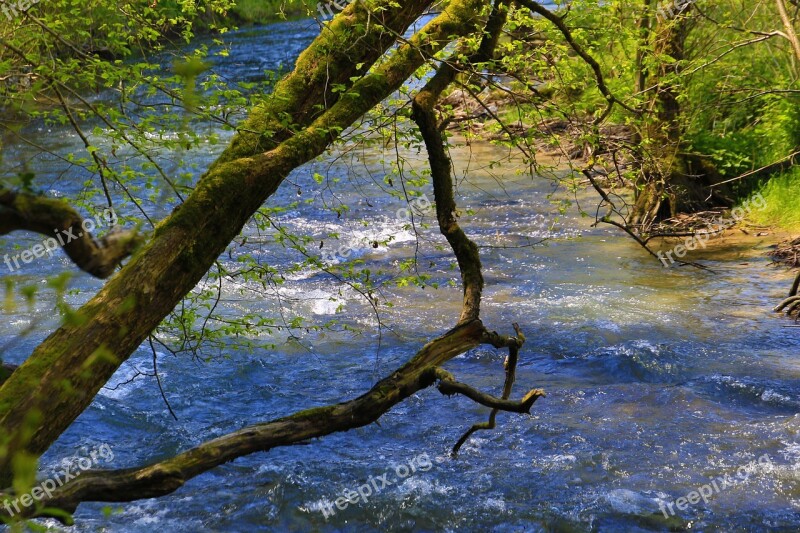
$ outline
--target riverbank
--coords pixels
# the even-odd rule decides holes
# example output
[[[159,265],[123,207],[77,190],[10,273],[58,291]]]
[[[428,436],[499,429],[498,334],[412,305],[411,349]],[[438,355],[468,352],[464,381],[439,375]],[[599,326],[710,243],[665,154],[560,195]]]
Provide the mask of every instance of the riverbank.
[[[510,92],[498,89],[483,91],[480,101],[464,91],[456,88],[441,103],[453,113],[447,124],[448,130],[461,132],[468,137],[493,141],[500,141],[510,134],[526,141],[550,163],[566,168],[584,167],[592,157],[612,156],[621,174],[634,167],[635,162],[623,155],[631,152],[619,150],[621,146],[631,146],[635,141],[635,132],[632,127],[622,124],[606,123],[599,128],[601,141],[592,145],[585,141],[587,132],[592,126],[588,118],[585,122],[555,118],[543,118],[540,122],[533,124],[522,121],[518,106],[535,105],[535,99],[522,101]],[[731,220],[731,215],[757,197],[764,202],[758,209],[747,209],[744,216],[738,217],[714,235],[709,244],[717,253],[721,247],[758,246],[776,263],[795,268],[800,266],[800,213],[795,206],[796,198],[800,197],[800,171],[790,168],[751,188],[751,194],[738,199],[732,208],[720,208],[691,213],[684,213],[655,225],[651,233],[677,234],[686,235],[712,225],[720,219]],[[663,238],[655,249],[666,249],[675,238]],[[632,192],[634,184],[623,181],[622,186]],[[497,119],[503,122],[502,126],[498,125]]]

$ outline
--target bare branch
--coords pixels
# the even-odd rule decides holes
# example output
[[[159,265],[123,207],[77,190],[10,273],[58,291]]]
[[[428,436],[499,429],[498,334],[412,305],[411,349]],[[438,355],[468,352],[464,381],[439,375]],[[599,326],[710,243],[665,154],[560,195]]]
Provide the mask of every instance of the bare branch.
[[[518,362],[518,353],[525,341],[525,337],[518,324],[514,322],[515,337],[504,336],[494,332],[487,334],[485,342],[491,344],[497,348],[509,348],[509,354],[504,362],[505,379],[502,397],[502,401],[507,401],[510,397],[516,377],[516,369]],[[487,422],[477,423],[464,433],[454,446],[451,452],[451,457],[456,457],[460,449],[473,433],[480,430],[493,430],[496,426],[496,416],[500,410],[507,410],[498,405],[494,405]],[[531,405],[540,397],[545,396],[544,390],[534,389],[527,394],[520,403],[524,405],[528,401]]]
[[[461,394],[478,403],[487,407],[493,408],[493,413],[500,411],[515,413],[529,414],[532,406],[538,398],[546,396],[543,390],[539,389],[534,389],[530,391],[519,401],[512,401],[505,398],[498,398],[482,392],[475,389],[470,386],[455,380],[452,374],[442,369],[437,369],[436,376],[439,381],[438,390],[443,394],[449,396],[456,394]]]

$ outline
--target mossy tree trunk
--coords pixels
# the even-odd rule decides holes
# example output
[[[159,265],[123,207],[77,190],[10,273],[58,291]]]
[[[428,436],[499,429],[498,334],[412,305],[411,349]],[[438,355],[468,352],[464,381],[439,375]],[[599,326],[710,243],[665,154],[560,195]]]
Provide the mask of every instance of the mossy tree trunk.
[[[652,33],[652,52],[655,64],[649,69],[641,68],[638,78],[647,80],[645,84],[651,93],[641,129],[642,169],[635,193],[635,201],[628,222],[633,225],[648,226],[654,222],[671,216],[677,209],[677,202],[681,192],[675,188],[686,172],[686,165],[680,150],[682,134],[680,118],[681,112],[675,88],[668,78],[675,75],[675,69],[684,58],[684,44],[688,29],[688,17],[680,13],[675,20],[668,20],[661,16],[651,17],[645,13],[644,23],[655,19],[655,29]],[[651,9],[649,2],[645,9]],[[648,34],[642,29],[643,36]]]
[[[458,36],[475,30],[484,2],[476,0],[453,0],[444,12],[367,74],[368,69],[376,63],[432,2],[417,0],[399,3],[388,0],[351,3],[301,55],[293,72],[280,82],[266,104],[253,110],[231,145],[201,179],[188,199],[157,227],[152,238],[78,313],[79,319],[63,325],[36,348],[28,358],[0,387],[0,486],[9,486],[13,476],[12,461],[17,454],[40,456],[89,405],[102,386],[203,276],[251,217],[276,190],[291,170],[323,153],[338,134],[402,85],[426,60]],[[345,92],[333,92],[338,84],[350,88]]]

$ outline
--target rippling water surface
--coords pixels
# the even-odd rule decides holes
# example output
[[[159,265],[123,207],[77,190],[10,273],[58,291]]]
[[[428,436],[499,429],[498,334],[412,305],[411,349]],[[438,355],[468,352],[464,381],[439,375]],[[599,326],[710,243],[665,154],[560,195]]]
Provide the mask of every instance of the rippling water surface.
[[[459,173],[459,202],[465,211],[464,228],[480,243],[487,281],[483,319],[490,328],[511,333],[510,324],[518,321],[527,335],[517,379],[517,395],[532,387],[545,388],[549,396],[537,402],[530,417],[501,414],[496,431],[477,433],[454,461],[446,452],[471,423],[485,419],[488,411],[462,399],[424,390],[396,408],[374,425],[300,446],[245,457],[199,477],[169,497],[115,506],[107,517],[98,503],[79,507],[76,531],[440,531],[795,531],[800,529],[800,365],[797,361],[798,332],[769,310],[788,288],[791,275],[768,266],[762,245],[741,245],[704,257],[713,273],[683,268],[663,269],[630,240],[611,229],[593,229],[572,210],[561,218],[546,197],[554,189],[550,181],[519,174],[512,159],[489,171],[484,164],[509,155],[501,148],[478,144],[453,150]],[[281,304],[322,324],[333,317],[362,326],[363,334],[309,333],[297,341],[275,332],[276,350],[251,354],[231,352],[206,363],[163,355],[158,363],[164,388],[179,419],[171,419],[152,378],[127,382],[136,372],[152,370],[152,354],[143,348],[135,354],[44,459],[45,471],[83,446],[111,443],[115,467],[134,466],[165,457],[248,424],[359,395],[433,337],[451,328],[458,313],[461,291],[446,284],[457,277],[432,228],[422,230],[421,258],[441,288],[392,288],[393,309],[384,311],[387,324],[379,350],[372,309],[358,294],[316,272],[297,273],[267,298],[231,279],[223,283],[224,313],[258,310],[272,317]],[[312,173],[321,169],[343,178],[334,192],[354,209],[341,220],[314,203],[300,205],[277,220],[291,230],[323,240],[333,231],[371,267],[413,256],[417,240],[397,215],[402,206],[371,185],[368,172],[381,173],[380,155],[350,166],[330,157],[297,170],[270,204],[285,205],[302,195],[316,195]],[[217,68],[232,79],[257,79],[263,70],[290,63],[314,35],[314,26],[301,21],[234,33],[230,55]],[[485,346],[454,359],[446,367],[460,379],[495,394],[502,388],[504,354]],[[369,499],[325,517],[326,503],[386,473],[391,484]],[[715,479],[743,473],[709,497],[666,518],[660,510]],[[5,342],[49,310],[46,298],[29,314],[23,309],[3,316],[0,333]],[[38,262],[17,275],[18,281],[35,283],[69,266],[61,258]],[[53,325],[45,322],[3,357],[20,363]],[[62,190],[58,162],[41,159],[32,162],[38,175],[51,177],[52,193]],[[101,283],[78,275],[71,303],[84,302]],[[289,255],[256,244],[253,251],[279,267]],[[422,456],[430,459],[430,467],[401,477],[403,466]],[[73,148],[79,140],[64,132],[42,129],[42,134]],[[373,249],[370,241],[393,235],[393,243]],[[201,169],[215,156],[212,150],[196,157]],[[524,246],[547,238],[544,245]]]

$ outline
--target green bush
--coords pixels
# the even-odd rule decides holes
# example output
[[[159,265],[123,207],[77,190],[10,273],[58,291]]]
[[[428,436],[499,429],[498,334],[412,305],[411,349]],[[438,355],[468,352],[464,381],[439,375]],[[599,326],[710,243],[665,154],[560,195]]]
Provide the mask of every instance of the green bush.
[[[251,23],[262,23],[274,21],[283,18],[289,18],[301,16],[307,13],[307,5],[313,7],[310,2],[301,0],[237,0],[235,6],[232,10],[232,14],[235,18],[236,22]]]

